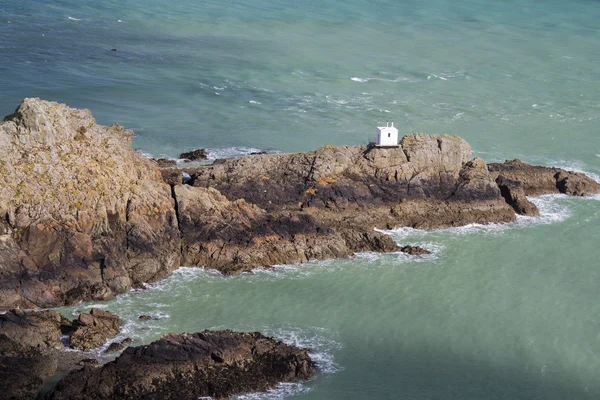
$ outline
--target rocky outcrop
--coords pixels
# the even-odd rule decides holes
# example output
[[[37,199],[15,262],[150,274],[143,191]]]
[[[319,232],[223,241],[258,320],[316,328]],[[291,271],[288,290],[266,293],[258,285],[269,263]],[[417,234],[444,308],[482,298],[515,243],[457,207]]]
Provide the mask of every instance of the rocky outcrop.
[[[182,260],[185,265],[201,265],[207,268],[215,268],[226,274],[237,273],[261,266],[268,266],[283,263],[297,263],[317,259],[346,257],[352,254],[352,250],[345,239],[334,230],[317,222],[312,215],[306,213],[285,211],[270,213],[241,199],[231,202],[216,190],[183,185],[174,187],[182,236]],[[390,239],[379,247],[391,250],[397,248]]]
[[[505,200],[515,211],[518,214],[529,216],[539,216],[539,211],[537,207],[527,199],[521,183],[520,181],[516,181],[505,178],[503,175],[499,175],[496,179],[496,183],[500,189],[501,193]]]
[[[192,334],[169,334],[147,346],[129,347],[114,361],[97,368],[87,366],[71,373],[60,381],[46,398],[50,400],[103,399],[195,399],[209,396],[214,399],[225,399],[237,394],[265,390],[274,387],[277,383],[309,379],[315,373],[315,365],[310,359],[306,350],[297,348],[257,333],[239,333],[228,331],[204,332]]]
[[[211,165],[186,168],[162,167],[130,149],[132,133],[115,124],[110,127],[97,125],[90,112],[36,99],[27,99],[0,126],[0,308],[58,306],[84,300],[104,300],[143,283],[161,279],[182,264],[215,268],[227,274],[278,264],[349,256],[358,251],[398,251],[393,239],[372,229],[404,226],[431,229],[476,223],[507,222],[515,220],[515,211],[530,214],[536,212],[525,196],[559,192],[578,195],[600,192],[600,185],[582,174],[524,164],[517,160],[488,166],[481,158],[471,159],[470,145],[457,136],[416,134],[403,136],[399,147],[381,148],[370,146],[327,146],[308,153],[282,154],[256,154],[235,159],[217,160]],[[502,192],[495,179],[500,175],[518,183],[504,184]]]
[[[98,125],[89,111],[73,109],[61,104],[33,99],[25,99],[15,112],[0,123],[0,258],[0,307],[50,307],[91,299],[103,300],[126,291],[134,285],[162,278],[179,266],[180,240],[170,188],[162,180],[158,169],[151,161],[130,149],[132,133],[115,124],[109,127]]]
[[[180,154],[180,158],[184,159],[187,161],[192,161],[203,160],[207,159],[208,154],[207,153],[205,149],[198,149]]]
[[[494,179],[501,175],[508,179],[521,182],[525,195],[530,196],[538,196],[546,194],[564,193],[569,195],[582,196],[600,193],[600,184],[584,174],[576,172],[567,171],[558,168],[539,166],[534,166],[524,163],[517,159],[501,163],[493,163],[488,166],[490,172]]]
[[[113,313],[94,308],[87,314],[80,314],[77,320],[73,322],[74,330],[70,337],[69,346],[74,349],[87,350],[101,346],[106,343],[108,337],[113,336],[119,333],[121,328],[121,321],[119,317]]]

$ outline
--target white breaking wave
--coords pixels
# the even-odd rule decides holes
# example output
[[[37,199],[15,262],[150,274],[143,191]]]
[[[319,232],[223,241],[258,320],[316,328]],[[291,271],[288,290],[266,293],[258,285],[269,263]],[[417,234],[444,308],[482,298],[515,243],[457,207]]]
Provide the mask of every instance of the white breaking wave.
[[[208,160],[223,159],[233,158],[250,155],[254,153],[266,152],[270,154],[277,154],[281,152],[274,150],[267,150],[258,148],[238,146],[234,147],[222,148],[207,148],[206,150],[208,154]]]
[[[263,103],[254,100],[250,100],[249,103],[252,104],[260,105]]]
[[[279,383],[276,387],[272,389],[262,393],[252,393],[233,397],[233,399],[240,400],[282,400],[286,398],[296,396],[303,393],[307,393],[313,390],[301,383]]]
[[[68,19],[71,20],[75,21],[79,21],[82,20],[77,18],[71,17],[69,16]]]
[[[422,240],[426,237],[441,234],[461,235],[482,234],[500,234],[507,230],[516,229],[520,229],[536,225],[557,223],[565,220],[572,214],[568,206],[560,201],[568,198],[572,199],[575,197],[559,194],[552,194],[528,199],[537,206],[541,215],[536,217],[517,215],[516,222],[502,223],[478,224],[477,223],[456,227],[433,230],[423,230],[406,227],[402,227],[391,230],[376,230],[380,232],[392,235],[395,240],[402,244],[406,243],[407,240]],[[421,247],[427,248],[425,245]]]
[[[414,82],[410,79],[405,77],[399,77],[394,79],[374,78],[368,78],[352,77],[351,80],[356,82],[365,83],[371,81],[379,81],[392,83],[405,82]]]

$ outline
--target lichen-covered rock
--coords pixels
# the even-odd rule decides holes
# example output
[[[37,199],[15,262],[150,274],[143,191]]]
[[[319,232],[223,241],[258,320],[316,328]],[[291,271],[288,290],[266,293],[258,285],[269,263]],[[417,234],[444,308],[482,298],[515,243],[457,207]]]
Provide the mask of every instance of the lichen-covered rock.
[[[88,110],[76,110],[62,104],[34,99],[25,99],[15,112],[0,123],[0,217],[2,223],[0,241],[0,307],[5,309],[16,306],[33,307],[50,307],[91,299],[105,299],[129,289],[132,285],[162,278],[179,265],[179,233],[169,186],[163,183],[157,167],[151,161],[130,149],[132,132],[115,125],[109,127],[98,125]]]
[[[105,344],[108,337],[113,336],[119,333],[121,328],[121,319],[116,315],[110,312],[101,310],[94,307],[89,314],[80,314],[77,320],[73,324],[75,329],[70,338],[69,345],[72,349],[87,350],[101,346]]]
[[[289,212],[270,213],[242,199],[232,202],[215,190],[193,187],[185,185],[173,187],[177,201],[182,237],[183,264],[188,265],[201,265],[207,268],[215,268],[226,274],[238,273],[258,267],[284,263],[297,263],[317,259],[346,257],[352,254],[343,238],[333,230],[317,223],[310,214]]]
[[[72,372],[60,381],[46,398],[50,400],[109,399],[154,400],[196,399],[209,396],[215,399],[225,399],[237,394],[267,390],[278,383],[310,379],[316,369],[306,350],[297,348],[257,333],[238,333],[230,331],[205,331],[193,334],[169,334],[150,345],[126,348],[117,359],[98,368],[88,367]]]

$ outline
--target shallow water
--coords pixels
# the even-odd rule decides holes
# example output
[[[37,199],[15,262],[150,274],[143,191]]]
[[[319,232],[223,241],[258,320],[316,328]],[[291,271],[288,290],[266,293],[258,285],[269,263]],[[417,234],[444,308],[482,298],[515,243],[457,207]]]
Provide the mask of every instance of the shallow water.
[[[593,1],[430,1],[302,1],[292,5],[283,1],[104,1],[7,1],[0,4],[0,75],[0,113],[9,115],[23,97],[40,97],[91,109],[100,124],[117,122],[136,131],[134,145],[147,154],[177,158],[182,151],[205,146],[215,159],[260,150],[276,152],[304,151],[328,144],[362,144],[372,137],[375,123],[393,119],[401,133],[418,132],[458,134],[470,142],[475,154],[491,162],[517,157],[524,161],[579,170],[600,178],[600,72],[599,31],[600,3]],[[599,399],[600,308],[597,304],[600,196],[589,199],[548,196],[535,200],[543,215],[506,225],[476,226],[428,232],[406,229],[389,232],[401,243],[420,244],[434,252],[428,257],[411,257],[401,254],[361,254],[350,260],[332,260],[226,277],[210,271],[183,268],[164,281],[103,304],[126,320],[125,335],[145,344],[165,333],[218,328],[257,330],[312,349],[321,371],[312,381],[245,398],[367,399]],[[66,314],[91,307],[90,303],[62,309]],[[152,314],[159,319],[144,322],[137,319],[138,314]]]

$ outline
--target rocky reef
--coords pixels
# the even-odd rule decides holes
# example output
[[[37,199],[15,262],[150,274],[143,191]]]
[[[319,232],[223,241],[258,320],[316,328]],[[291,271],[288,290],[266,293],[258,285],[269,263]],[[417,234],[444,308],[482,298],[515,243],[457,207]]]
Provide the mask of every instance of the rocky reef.
[[[131,132],[115,124],[109,127],[98,125],[89,111],[37,99],[26,99],[0,126],[0,309],[50,307],[86,300],[104,300],[143,283],[161,279],[181,265],[202,266],[230,274],[278,264],[350,256],[358,251],[402,251],[390,237],[373,230],[406,226],[429,229],[479,223],[514,221],[516,212],[534,216],[538,210],[525,197],[547,193],[588,194],[600,192],[600,185],[585,175],[554,168],[530,166],[517,160],[488,166],[481,158],[473,158],[469,144],[458,136],[417,134],[404,136],[398,148],[380,148],[369,146],[326,146],[311,152],[273,155],[259,154],[189,168],[162,167],[131,149]],[[192,177],[183,185],[183,171]]]
[[[268,390],[281,381],[290,382],[309,379],[317,369],[305,350],[288,345],[258,333],[243,333],[226,331],[207,331],[191,334],[168,334],[147,346],[129,347],[115,360],[100,367],[87,366],[72,372],[60,381],[46,398],[50,400],[103,399],[193,399],[210,397],[214,399],[226,399],[236,394]]]
[[[0,314],[0,380],[3,389],[0,398],[13,399],[35,399],[46,381],[53,376],[67,373],[73,369],[86,357],[85,353],[63,351],[68,347],[87,350],[104,344],[110,336],[117,334],[120,330],[120,318],[112,313],[93,308],[90,314],[81,314],[77,320],[71,322],[55,311],[50,310],[25,312],[20,310],[12,310],[4,314]]]

